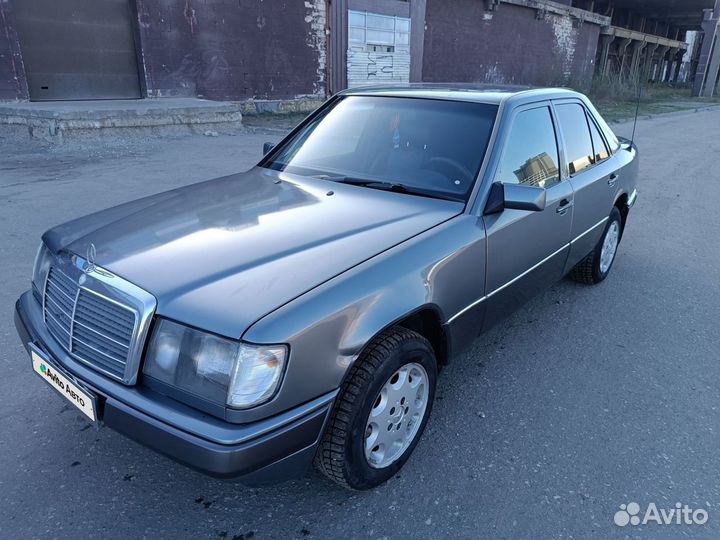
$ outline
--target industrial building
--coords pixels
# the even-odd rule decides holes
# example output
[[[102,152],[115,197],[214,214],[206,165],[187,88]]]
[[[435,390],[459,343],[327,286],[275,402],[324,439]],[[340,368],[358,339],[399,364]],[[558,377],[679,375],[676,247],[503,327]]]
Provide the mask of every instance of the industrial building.
[[[565,84],[585,89],[596,74],[628,76],[636,73],[651,80],[695,82],[696,93],[710,94],[716,86],[720,47],[715,47],[720,1],[710,0],[169,0],[0,0],[0,100],[38,101],[172,97],[198,97],[223,101],[320,99],[349,86],[391,82],[444,81],[546,85]]]

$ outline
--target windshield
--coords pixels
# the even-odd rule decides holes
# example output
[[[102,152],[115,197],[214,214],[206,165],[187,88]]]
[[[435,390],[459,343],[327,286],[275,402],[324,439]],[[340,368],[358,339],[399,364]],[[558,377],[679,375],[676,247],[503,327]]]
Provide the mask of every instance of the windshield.
[[[314,119],[291,138],[263,166],[273,169],[372,187],[397,187],[399,191],[466,201],[477,175],[485,153],[498,106],[469,102],[391,97],[345,96]]]

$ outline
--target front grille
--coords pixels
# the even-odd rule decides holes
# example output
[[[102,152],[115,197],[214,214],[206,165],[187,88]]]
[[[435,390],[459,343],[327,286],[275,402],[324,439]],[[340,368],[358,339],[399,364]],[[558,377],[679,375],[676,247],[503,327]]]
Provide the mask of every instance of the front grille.
[[[123,380],[126,374],[126,368],[138,319],[135,310],[87,289],[81,287],[61,270],[52,266],[47,277],[44,298],[44,314],[47,328],[63,347],[75,357],[107,374]]]

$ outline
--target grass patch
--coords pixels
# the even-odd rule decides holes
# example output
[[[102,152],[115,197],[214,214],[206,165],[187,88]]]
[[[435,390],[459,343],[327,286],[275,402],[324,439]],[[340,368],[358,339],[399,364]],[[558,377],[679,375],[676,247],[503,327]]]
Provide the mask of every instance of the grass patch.
[[[607,122],[617,122],[634,119],[637,96],[637,78],[597,77],[587,93]],[[654,115],[673,112],[694,110],[709,104],[720,104],[720,95],[713,98],[703,98],[691,97],[691,85],[673,85],[665,83],[650,83],[643,87],[639,110],[639,116]],[[302,112],[278,113],[268,113],[248,114],[243,115],[243,125],[253,128],[268,128],[289,131],[302,121],[310,113]]]
[[[623,80],[613,79],[609,78],[596,78],[588,95],[606,120],[610,122],[618,122],[634,118],[637,102],[637,82],[631,78]],[[638,114],[642,116],[662,114],[664,113],[694,110],[709,104],[720,104],[720,97],[706,98],[691,97],[691,85],[673,85],[665,83],[648,83],[642,90]]]

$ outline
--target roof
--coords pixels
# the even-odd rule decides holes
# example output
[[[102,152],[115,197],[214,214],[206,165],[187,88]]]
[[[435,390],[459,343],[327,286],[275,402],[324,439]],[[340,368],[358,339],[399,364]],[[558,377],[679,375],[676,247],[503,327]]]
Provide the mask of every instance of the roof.
[[[404,97],[474,102],[498,105],[513,96],[531,99],[554,98],[575,96],[579,95],[570,89],[560,88],[541,88],[526,86],[498,85],[463,83],[417,83],[412,84],[381,86],[369,86],[352,88],[339,93],[345,95],[370,95],[392,97]]]

